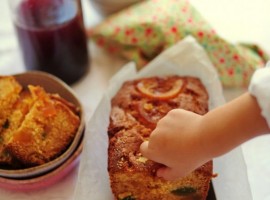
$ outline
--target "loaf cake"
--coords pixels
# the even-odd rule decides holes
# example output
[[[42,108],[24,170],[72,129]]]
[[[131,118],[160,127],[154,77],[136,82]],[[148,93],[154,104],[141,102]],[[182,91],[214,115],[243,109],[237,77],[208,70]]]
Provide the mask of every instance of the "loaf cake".
[[[206,163],[191,173],[187,176],[176,181],[167,181],[156,176],[156,170],[161,167],[161,164],[152,161],[142,156],[139,149],[142,142],[148,140],[149,136],[156,126],[156,123],[171,110],[176,108],[180,108],[194,112],[202,115],[208,112],[208,95],[206,90],[199,79],[192,77],[169,76],[163,77],[152,77],[139,79],[125,82],[111,101],[111,106],[110,123],[108,129],[109,144],[108,151],[108,170],[110,178],[111,189],[116,199],[121,200],[169,200],[206,199],[212,175],[212,160]]]
[[[80,123],[79,113],[77,107],[56,94],[47,93],[42,87],[29,85],[27,89],[23,89],[13,76],[7,77],[0,77],[0,90],[6,90],[1,83],[5,80],[13,80],[8,83],[10,92],[0,97],[0,103],[6,114],[1,116],[0,121],[3,121],[0,132],[0,169],[21,169],[40,165],[48,162],[54,159],[60,155],[66,150],[73,140]],[[9,101],[9,106],[3,108],[5,104],[1,103],[1,102]],[[9,96],[14,96],[12,103]]]

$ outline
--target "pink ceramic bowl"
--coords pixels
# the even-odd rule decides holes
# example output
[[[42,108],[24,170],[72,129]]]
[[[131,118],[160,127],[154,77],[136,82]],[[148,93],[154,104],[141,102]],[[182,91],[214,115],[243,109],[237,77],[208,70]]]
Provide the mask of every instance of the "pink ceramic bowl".
[[[80,116],[81,122],[79,126],[78,130],[73,141],[69,147],[65,152],[55,159],[49,162],[39,166],[23,169],[16,170],[0,169],[0,187],[4,187],[18,189],[20,188],[25,189],[31,189],[54,182],[60,178],[72,168],[77,163],[79,155],[81,151],[82,145],[82,140],[84,132],[84,114],[82,106],[80,102],[69,86],[59,79],[54,76],[44,72],[34,71],[30,71],[20,74],[14,75],[17,80],[23,87],[27,87],[29,84],[42,86],[47,92],[52,93],[57,93],[63,98],[77,106],[80,110]]]
[[[58,167],[46,173],[35,177],[23,179],[14,179],[2,177],[0,177],[0,187],[3,188],[10,190],[19,191],[31,191],[41,189],[43,189],[54,184],[59,181],[67,175],[78,165],[81,152],[82,152],[83,142],[81,141],[79,145],[73,154],[63,163]]]

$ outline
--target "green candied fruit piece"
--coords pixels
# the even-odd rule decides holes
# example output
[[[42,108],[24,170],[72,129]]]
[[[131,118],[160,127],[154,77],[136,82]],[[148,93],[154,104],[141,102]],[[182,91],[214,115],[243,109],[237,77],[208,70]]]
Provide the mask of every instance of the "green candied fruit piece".
[[[192,187],[187,186],[185,187],[178,188],[176,189],[171,191],[172,194],[179,196],[185,196],[190,195],[196,193],[196,189]]]
[[[10,124],[9,121],[10,120],[6,120],[4,124],[3,123],[2,128],[7,129],[8,129]]]
[[[136,200],[136,199],[131,192],[125,192],[120,194],[119,194],[117,198],[119,200]]]
[[[137,200],[132,196],[128,196],[121,199],[122,200]]]

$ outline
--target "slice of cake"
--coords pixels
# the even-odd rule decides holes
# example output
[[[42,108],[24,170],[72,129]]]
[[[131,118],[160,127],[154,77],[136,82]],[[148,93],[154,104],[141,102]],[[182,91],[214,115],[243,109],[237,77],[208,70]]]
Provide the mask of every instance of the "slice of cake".
[[[2,130],[0,134],[1,138],[0,149],[0,164],[1,168],[13,169],[21,167],[21,163],[12,156],[6,149],[6,145],[8,141],[9,141],[13,134],[20,126],[25,117],[28,113],[34,102],[34,101],[29,91],[22,91],[19,98],[14,105],[11,113],[8,117],[6,121],[6,126]]]
[[[110,124],[108,130],[109,141],[108,156],[108,168],[112,191],[116,199],[123,200],[152,200],[156,199],[160,200],[189,199],[206,199],[208,192],[212,175],[212,161],[205,164],[185,177],[176,181],[167,181],[156,176],[156,170],[161,167],[161,164],[156,163],[142,156],[139,150],[141,143],[148,139],[157,122],[171,110],[177,108],[181,108],[203,115],[208,111],[208,95],[206,90],[199,79],[191,77],[168,76],[166,77],[156,77],[144,78],[132,81],[125,82],[122,87],[111,101],[112,108],[110,118]]]
[[[16,81],[14,77],[10,76],[0,76],[0,111],[1,109],[0,116],[0,166],[6,167],[10,167],[12,162],[13,163],[14,163],[12,157],[6,152],[4,147],[6,140],[6,135],[7,137],[9,131],[13,126],[14,125],[10,123],[10,116],[14,109],[15,108],[16,110],[16,103],[20,97],[20,93],[22,89],[21,85]]]
[[[19,95],[22,89],[21,85],[16,81],[14,77],[10,76],[0,76],[0,111],[1,109],[0,116],[0,133],[2,129],[7,127],[8,125],[7,119],[8,117],[11,113],[13,109],[13,107],[15,103],[19,97]]]
[[[29,85],[28,88],[24,88],[15,78],[14,76],[0,76],[0,162],[0,169],[22,169],[40,165],[51,161],[61,155],[71,144],[76,134],[80,124],[80,111],[78,107],[56,94],[47,93],[41,86],[35,86]]]
[[[78,115],[70,108],[70,105],[65,103],[66,101],[60,98],[45,92],[44,89],[38,86],[29,86],[30,93],[34,102],[31,108],[18,128],[19,129],[14,130],[6,145],[6,151],[18,160],[23,163],[24,166],[28,167],[40,165],[50,161],[64,152],[73,140],[80,122]]]

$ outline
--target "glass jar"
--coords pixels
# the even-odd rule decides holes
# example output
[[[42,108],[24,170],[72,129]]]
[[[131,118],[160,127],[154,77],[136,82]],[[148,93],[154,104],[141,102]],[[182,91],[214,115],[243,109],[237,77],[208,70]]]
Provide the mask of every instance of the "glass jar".
[[[38,70],[50,73],[60,78],[68,84],[71,84],[77,81],[87,72],[89,64],[89,59],[87,43],[87,39],[84,26],[83,19],[82,9],[80,0],[9,0],[11,8],[14,23],[25,66],[26,70]]]

